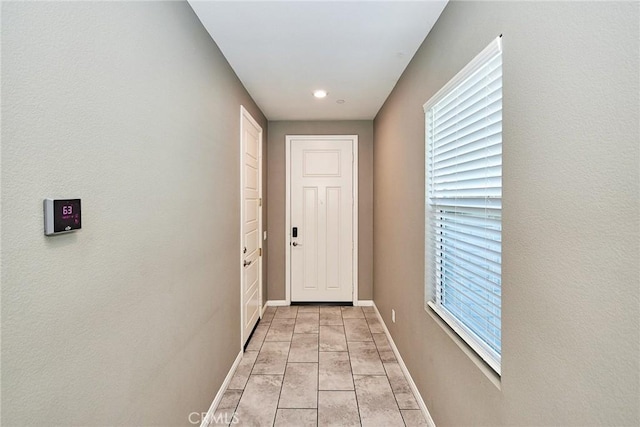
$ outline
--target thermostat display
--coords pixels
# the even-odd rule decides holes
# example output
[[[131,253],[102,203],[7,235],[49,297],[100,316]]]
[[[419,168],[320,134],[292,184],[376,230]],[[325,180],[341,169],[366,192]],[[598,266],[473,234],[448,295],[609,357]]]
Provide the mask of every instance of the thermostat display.
[[[53,235],[73,231],[81,228],[81,199],[75,199],[57,200],[51,199],[44,199],[44,217],[45,235]]]

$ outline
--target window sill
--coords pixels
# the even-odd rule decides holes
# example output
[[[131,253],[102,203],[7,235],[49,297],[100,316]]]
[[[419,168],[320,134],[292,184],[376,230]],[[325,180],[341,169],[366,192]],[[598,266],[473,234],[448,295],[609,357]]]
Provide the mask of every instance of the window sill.
[[[499,390],[501,390],[501,375],[482,358],[475,349],[472,348],[449,324],[439,313],[437,308],[435,307],[430,303],[425,304],[425,310],[454,342],[484,374],[494,385]]]

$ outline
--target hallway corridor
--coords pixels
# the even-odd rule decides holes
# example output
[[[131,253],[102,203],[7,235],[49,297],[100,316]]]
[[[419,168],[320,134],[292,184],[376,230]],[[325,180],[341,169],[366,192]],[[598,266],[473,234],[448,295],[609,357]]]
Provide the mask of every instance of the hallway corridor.
[[[401,426],[420,426],[427,425],[408,383],[402,372],[373,307],[303,306],[269,307],[254,333],[210,425],[267,426]]]

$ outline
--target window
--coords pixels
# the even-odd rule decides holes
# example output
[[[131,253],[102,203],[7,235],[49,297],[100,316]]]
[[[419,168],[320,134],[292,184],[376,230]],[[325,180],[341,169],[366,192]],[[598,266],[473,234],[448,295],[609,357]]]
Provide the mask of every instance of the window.
[[[426,263],[427,310],[431,309],[439,316],[499,374],[501,355],[501,242],[502,150],[502,59],[501,38],[498,37],[425,104],[426,128]]]

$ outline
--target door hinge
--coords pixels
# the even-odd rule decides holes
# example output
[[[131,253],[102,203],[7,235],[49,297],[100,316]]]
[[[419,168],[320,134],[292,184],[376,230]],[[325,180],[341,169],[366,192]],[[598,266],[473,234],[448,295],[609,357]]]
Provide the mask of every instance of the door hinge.
[[[262,198],[260,198],[258,199],[259,203],[259,206],[262,206]]]
[[[262,248],[260,248],[258,249],[259,255],[260,256],[262,256]]]

